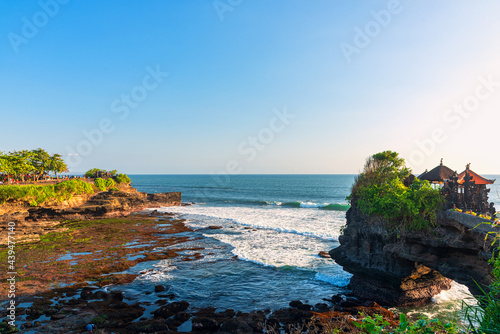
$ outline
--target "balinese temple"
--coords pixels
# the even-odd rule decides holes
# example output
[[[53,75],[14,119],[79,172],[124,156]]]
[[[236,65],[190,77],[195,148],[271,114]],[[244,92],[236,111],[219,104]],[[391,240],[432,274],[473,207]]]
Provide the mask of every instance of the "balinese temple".
[[[472,211],[477,214],[495,216],[495,208],[493,203],[488,203],[488,194],[491,190],[486,188],[486,185],[494,184],[495,180],[488,179],[478,174],[470,169],[470,164],[466,165],[466,170],[459,174],[443,164],[443,158],[440,165],[429,171],[425,172],[418,177],[421,180],[426,180],[437,186],[442,185],[442,191],[446,198],[446,209],[458,208],[464,211]]]
[[[475,182],[475,185],[480,185],[484,187],[485,186],[489,184],[494,184],[495,180],[489,179],[487,179],[483,177],[471,170],[470,169],[470,164],[467,164],[466,168],[463,172],[458,175],[458,183],[463,185],[465,181],[465,178],[467,173],[470,175],[471,179],[470,181]]]
[[[450,179],[456,172],[451,169],[443,164],[443,159],[441,159],[440,165],[436,167],[430,171],[426,171],[418,177],[421,180],[426,180],[430,182],[431,183],[438,184],[442,184],[446,181]]]

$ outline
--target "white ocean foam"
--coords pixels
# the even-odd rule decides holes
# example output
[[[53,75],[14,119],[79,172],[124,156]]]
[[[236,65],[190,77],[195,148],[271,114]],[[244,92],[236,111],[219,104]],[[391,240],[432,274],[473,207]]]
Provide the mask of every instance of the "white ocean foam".
[[[321,265],[329,260],[317,257],[318,252],[325,250],[325,247],[333,247],[330,243],[314,238],[309,238],[304,236],[287,233],[277,233],[276,231],[263,229],[255,231],[249,230],[243,230],[237,234],[214,234],[206,235],[228,244],[234,247],[233,254],[237,255],[241,260],[245,260],[264,265],[277,267],[290,266],[307,269],[313,268]]]
[[[193,206],[161,208],[165,212],[172,212],[181,214],[186,220],[186,224],[194,230],[202,230],[205,237],[212,238],[232,247],[231,252],[241,260],[247,261],[261,265],[279,268],[286,267],[291,267],[319,273],[314,279],[340,286],[346,286],[351,275],[343,272],[338,266],[338,274],[332,268],[333,263],[331,259],[326,259],[318,256],[319,251],[328,251],[336,246],[340,228],[345,222],[345,212],[310,209],[301,209],[277,206],[249,207],[225,207],[194,205]],[[221,226],[216,230],[204,230],[210,226]]]
[[[136,268],[142,270],[138,273],[141,275],[137,278],[140,281],[160,282],[164,282],[172,279],[173,277],[169,272],[177,269],[177,265],[176,267],[171,260],[167,259],[168,260],[161,260],[156,263],[152,264],[153,269]]]
[[[475,304],[476,300],[473,298],[468,289],[465,285],[462,285],[452,280],[451,289],[443,291],[433,297],[432,300],[433,303],[440,304],[448,302],[457,300],[461,300],[469,302]]]
[[[339,235],[340,227],[345,224],[345,212],[339,211],[310,210],[306,209],[302,210],[297,210],[293,208],[277,207],[218,207],[194,205],[190,206],[168,207],[161,209],[166,212],[172,212],[184,214],[192,214],[201,215],[214,218],[214,222],[218,220],[230,220],[232,223],[248,227],[274,230],[280,232],[293,233],[328,240],[337,240]]]

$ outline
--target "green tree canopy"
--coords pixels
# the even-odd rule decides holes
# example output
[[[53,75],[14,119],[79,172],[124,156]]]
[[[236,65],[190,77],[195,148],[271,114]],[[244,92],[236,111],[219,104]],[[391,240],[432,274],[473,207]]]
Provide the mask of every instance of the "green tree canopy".
[[[352,192],[348,199],[366,215],[382,217],[393,224],[403,228],[420,230],[429,228],[437,221],[437,212],[441,210],[444,199],[439,189],[433,189],[427,181],[421,181],[417,179],[410,185],[406,186],[403,181],[410,175],[411,171],[405,164],[404,159],[400,158],[398,153],[391,151],[386,151],[372,155],[367,160],[363,171],[357,178],[353,187]]]
[[[34,150],[27,150],[15,151],[6,153],[0,152],[0,174],[8,175],[13,178],[25,181],[26,175],[31,175],[32,180],[36,181],[41,177],[53,171],[55,174],[67,171],[67,166],[60,154],[55,154],[51,156],[42,147]]]

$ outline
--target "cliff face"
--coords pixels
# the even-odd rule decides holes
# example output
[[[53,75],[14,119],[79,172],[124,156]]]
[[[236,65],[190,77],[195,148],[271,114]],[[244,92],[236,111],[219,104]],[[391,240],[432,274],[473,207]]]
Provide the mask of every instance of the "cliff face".
[[[139,192],[130,186],[122,186],[119,191],[112,191],[100,192],[96,194],[75,196],[70,200],[55,204],[32,207],[22,203],[8,203],[0,206],[0,228],[0,244],[6,244],[7,233],[3,233],[7,226],[6,222],[16,222],[16,242],[38,241],[40,235],[59,230],[58,226],[60,221],[78,219],[82,220],[125,216],[132,212],[141,210],[145,208],[152,207],[181,205],[181,192],[149,194]]]
[[[473,294],[479,292],[475,281],[483,285],[489,284],[491,279],[491,266],[487,263],[492,253],[491,241],[485,242],[486,233],[492,229],[484,225],[476,229],[476,225],[482,221],[478,218],[455,212],[442,212],[438,222],[438,227],[431,232],[410,232],[400,235],[384,221],[367,217],[354,205],[347,213],[347,224],[342,236],[339,238],[340,246],[330,251],[331,257],[347,271],[353,274],[349,287],[356,297],[366,300],[372,300],[385,305],[411,306],[429,303],[432,297],[442,291],[450,288],[450,279],[466,285]]]

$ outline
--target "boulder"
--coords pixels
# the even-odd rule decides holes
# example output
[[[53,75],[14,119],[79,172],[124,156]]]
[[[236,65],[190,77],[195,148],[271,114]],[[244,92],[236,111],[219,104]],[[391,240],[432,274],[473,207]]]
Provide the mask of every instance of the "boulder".
[[[174,302],[163,306],[153,312],[154,317],[167,318],[168,318],[180,312],[182,312],[188,309],[190,304],[189,303],[185,301],[180,301],[182,302]]]

